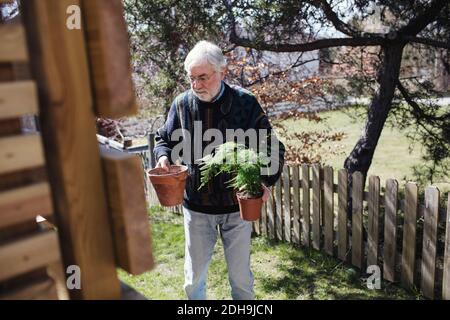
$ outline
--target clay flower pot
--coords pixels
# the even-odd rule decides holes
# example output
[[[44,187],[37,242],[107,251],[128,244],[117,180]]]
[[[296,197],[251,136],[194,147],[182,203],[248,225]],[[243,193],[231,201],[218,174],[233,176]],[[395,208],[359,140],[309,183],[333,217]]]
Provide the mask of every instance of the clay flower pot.
[[[168,173],[163,168],[155,168],[148,171],[148,176],[155,189],[158,199],[161,205],[169,207],[178,205],[182,203],[183,199],[186,181],[188,174],[188,170],[187,166],[177,165],[171,165]]]
[[[237,193],[237,197],[239,204],[240,210],[240,214],[242,219],[248,221],[255,221],[259,219],[260,219],[262,206],[263,204],[262,197],[256,198],[249,198],[240,193]]]

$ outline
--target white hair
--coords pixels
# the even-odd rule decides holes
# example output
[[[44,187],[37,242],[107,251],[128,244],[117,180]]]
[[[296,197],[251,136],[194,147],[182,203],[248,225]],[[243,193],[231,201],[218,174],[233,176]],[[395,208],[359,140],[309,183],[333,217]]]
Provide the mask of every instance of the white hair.
[[[208,41],[202,40],[195,45],[193,49],[189,52],[185,60],[184,65],[185,71],[189,72],[192,67],[196,65],[200,64],[206,61],[214,67],[217,71],[221,71],[224,66],[225,68],[226,62],[221,49],[216,45]]]

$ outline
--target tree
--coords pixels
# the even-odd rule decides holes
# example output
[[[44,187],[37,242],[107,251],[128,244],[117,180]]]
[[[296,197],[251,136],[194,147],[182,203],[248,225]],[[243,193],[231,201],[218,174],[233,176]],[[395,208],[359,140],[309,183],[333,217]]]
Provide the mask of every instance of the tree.
[[[350,87],[355,95],[371,91],[372,97],[368,108],[365,129],[344,164],[350,173],[357,171],[367,174],[380,136],[389,115],[403,126],[417,126],[416,137],[426,142],[425,146],[431,159],[442,162],[450,157],[450,112],[418,97],[436,97],[439,93],[430,89],[429,82],[404,77],[403,56],[410,48],[423,47],[446,50],[450,49],[450,5],[449,0],[401,0],[397,1],[379,0],[293,0],[281,1],[259,0],[220,0],[203,2],[192,1],[174,2],[156,1],[144,1],[148,19],[153,19],[152,36],[159,41],[169,40],[170,49],[165,51],[174,55],[181,61],[186,51],[196,39],[207,38],[225,43],[224,47],[240,46],[260,51],[287,52],[306,52],[325,49],[346,48],[374,49],[373,74],[356,75],[353,80],[359,84]],[[363,22],[377,12],[380,16],[385,30],[373,32],[366,30]],[[342,63],[331,59],[323,54],[324,63]],[[167,18],[165,22],[159,21],[156,13]],[[343,20],[350,11],[354,15],[347,21]],[[326,30],[334,29],[334,33],[322,33]]]

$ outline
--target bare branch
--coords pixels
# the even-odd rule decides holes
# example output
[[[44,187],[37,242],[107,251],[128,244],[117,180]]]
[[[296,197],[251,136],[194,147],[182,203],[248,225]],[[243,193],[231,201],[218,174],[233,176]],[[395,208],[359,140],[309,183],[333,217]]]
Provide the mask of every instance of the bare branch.
[[[430,115],[424,112],[420,106],[417,102],[413,100],[406,88],[402,85],[400,81],[398,81],[397,86],[397,87],[407,103],[411,106],[413,110],[413,114],[414,114],[422,118],[432,121],[443,121],[450,120],[450,114],[445,114],[444,116],[438,117]]]
[[[427,25],[436,20],[437,17],[440,11],[448,4],[448,0],[434,0],[428,8],[420,15],[410,20],[410,22],[404,27],[399,30],[399,33],[406,35],[416,35],[424,29]]]
[[[231,33],[229,41],[239,46],[250,47],[259,50],[278,52],[304,52],[333,47],[348,46],[352,47],[367,46],[377,46],[384,45],[386,41],[383,37],[379,36],[373,37],[338,38],[322,39],[300,44],[272,44],[260,41],[256,42],[249,39],[239,37],[235,34]]]
[[[450,42],[445,42],[431,39],[418,37],[412,36],[405,36],[402,38],[406,40],[409,42],[418,43],[434,47],[439,48],[441,48],[450,49]]]

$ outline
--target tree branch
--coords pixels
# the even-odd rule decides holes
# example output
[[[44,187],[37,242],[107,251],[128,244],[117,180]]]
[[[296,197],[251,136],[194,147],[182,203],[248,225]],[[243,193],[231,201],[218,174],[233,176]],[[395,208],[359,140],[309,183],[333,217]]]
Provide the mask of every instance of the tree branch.
[[[410,20],[408,24],[399,30],[399,33],[406,35],[416,35],[426,27],[427,25],[436,20],[437,17],[441,10],[448,4],[448,0],[434,0],[428,8],[420,15]]]
[[[367,38],[368,37],[342,38],[334,38],[317,40],[300,44],[272,44],[260,41],[256,42],[249,39],[238,37],[235,33],[231,33],[229,41],[239,46],[250,47],[259,50],[278,52],[304,52],[333,47],[348,46],[352,47],[365,46],[377,46],[384,45],[386,41],[383,37],[380,36]]]
[[[450,49],[450,42],[445,42],[431,39],[418,37],[412,36],[405,36],[402,38],[406,40],[409,42],[419,43],[422,44],[438,48]]]
[[[340,20],[337,14],[333,10],[329,3],[325,0],[311,0],[306,2],[310,3],[313,6],[322,10],[328,20],[332,23],[336,30],[346,35],[351,36],[360,36],[361,32],[352,28],[352,27]]]
[[[430,115],[424,112],[417,102],[414,101],[407,90],[401,83],[402,82],[398,81],[397,86],[397,87],[407,103],[412,107],[413,111],[413,113],[422,118],[432,121],[443,121],[450,120],[450,114],[445,114],[444,116],[438,117]]]

